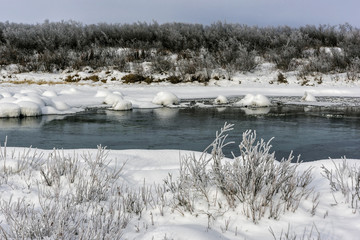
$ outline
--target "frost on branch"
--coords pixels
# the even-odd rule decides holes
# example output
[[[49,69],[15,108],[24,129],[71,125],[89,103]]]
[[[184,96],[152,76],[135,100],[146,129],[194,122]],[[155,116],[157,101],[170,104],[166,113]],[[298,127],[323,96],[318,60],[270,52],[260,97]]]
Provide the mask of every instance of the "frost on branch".
[[[270,141],[266,142],[263,139],[256,141],[256,132],[249,130],[243,133],[242,140],[239,146],[241,155],[228,160],[223,153],[223,148],[232,142],[226,142],[229,131],[233,130],[233,125],[225,123],[224,127],[216,134],[216,138],[202,154],[198,159],[193,155],[182,157],[181,161],[180,176],[176,182],[169,178],[165,181],[174,195],[174,209],[179,211],[202,212],[216,214],[229,208],[238,209],[255,223],[265,216],[269,218],[279,219],[280,215],[286,211],[296,211],[301,201],[313,192],[309,187],[312,177],[310,168],[301,173],[297,172],[299,161],[292,163],[293,157],[290,152],[289,158],[276,161],[274,154],[270,152],[271,146]],[[208,204],[203,204],[198,210],[195,199],[202,199]]]

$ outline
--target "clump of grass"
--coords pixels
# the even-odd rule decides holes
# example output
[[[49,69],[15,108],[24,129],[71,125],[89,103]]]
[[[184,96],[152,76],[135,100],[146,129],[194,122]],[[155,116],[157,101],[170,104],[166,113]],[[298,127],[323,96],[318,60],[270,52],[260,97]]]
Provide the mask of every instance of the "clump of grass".
[[[123,82],[128,84],[131,83],[138,83],[145,82],[149,84],[153,82],[154,79],[150,77],[144,77],[143,75],[137,74],[129,74],[122,77]]]
[[[76,83],[80,81],[82,79],[77,75],[68,75],[64,80],[65,82],[70,83]]]
[[[48,85],[65,84],[62,82],[47,81],[43,80],[30,80],[24,79],[26,80],[22,80],[16,81],[14,80],[1,82],[4,83],[10,83],[18,85],[24,84],[33,85],[31,84],[38,85]]]
[[[93,75],[89,76],[83,79],[84,80],[90,80],[94,82],[96,82],[100,81],[99,76],[97,75]]]
[[[167,81],[173,84],[176,84],[181,82],[181,79],[179,77],[172,75],[174,76],[170,76],[165,79]]]
[[[283,73],[279,72],[277,78],[277,82],[281,84],[288,84],[288,82],[286,78]]]

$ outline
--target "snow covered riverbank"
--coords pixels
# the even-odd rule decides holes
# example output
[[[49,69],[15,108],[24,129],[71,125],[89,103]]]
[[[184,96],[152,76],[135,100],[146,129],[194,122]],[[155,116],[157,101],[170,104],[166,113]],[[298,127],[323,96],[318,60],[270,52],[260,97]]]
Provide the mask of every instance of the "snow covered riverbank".
[[[209,199],[211,205],[205,206],[202,197],[193,196],[195,209],[190,211],[176,205],[176,198],[164,182],[170,175],[174,181],[179,177],[179,156],[193,155],[199,158],[200,153],[177,150],[128,150],[118,151],[76,150],[56,151],[15,148],[1,148],[0,162],[1,168],[0,189],[1,195],[0,226],[12,237],[47,236],[51,238],[61,237],[76,239],[82,236],[95,236],[95,230],[108,238],[135,239],[285,239],[291,239],[295,236],[302,239],[357,239],[360,219],[358,206],[351,203],[351,193],[356,193],[355,186],[351,186],[351,179],[346,173],[348,169],[342,168],[343,160],[324,160],[300,164],[296,171],[301,172],[311,167],[312,181],[309,186],[310,194],[302,199],[296,211],[280,211],[278,219],[264,217],[255,225],[241,206],[233,208],[227,206],[224,196],[219,192],[209,192],[214,198]],[[336,173],[336,168],[334,164],[344,172],[344,186],[349,187],[348,194],[342,195],[340,189],[336,191],[330,187],[330,182],[325,177],[324,167]],[[347,160],[346,164],[353,170],[359,169],[359,160]],[[334,179],[335,187],[340,187],[339,183]],[[358,202],[357,195],[354,199]]]
[[[49,114],[66,114],[78,112],[93,107],[112,107],[116,110],[127,110],[133,108],[154,108],[161,107],[161,101],[153,102],[158,93],[163,92],[170,93],[181,100],[206,98],[213,99],[219,96],[232,97],[237,97],[249,94],[256,95],[260,94],[264,96],[292,96],[299,97],[298,101],[301,105],[301,98],[305,94],[310,94],[315,97],[327,96],[334,97],[360,97],[360,87],[311,87],[289,86],[269,86],[263,87],[257,86],[245,87],[241,85],[226,87],[187,85],[180,86],[172,85],[168,86],[164,85],[103,85],[99,86],[67,85],[13,85],[1,84],[0,97],[0,117],[35,116]],[[167,100],[167,105],[175,100],[168,101],[170,95],[163,95]],[[315,104],[307,102],[306,104]],[[326,102],[321,105],[327,105]]]

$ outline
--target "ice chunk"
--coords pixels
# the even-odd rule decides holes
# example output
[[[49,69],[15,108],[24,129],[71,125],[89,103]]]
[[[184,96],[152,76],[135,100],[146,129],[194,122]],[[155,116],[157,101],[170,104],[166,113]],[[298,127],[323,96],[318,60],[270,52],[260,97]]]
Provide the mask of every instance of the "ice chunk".
[[[179,98],[174,94],[170,92],[159,92],[153,99],[152,101],[154,104],[168,106],[172,105],[179,104]]]

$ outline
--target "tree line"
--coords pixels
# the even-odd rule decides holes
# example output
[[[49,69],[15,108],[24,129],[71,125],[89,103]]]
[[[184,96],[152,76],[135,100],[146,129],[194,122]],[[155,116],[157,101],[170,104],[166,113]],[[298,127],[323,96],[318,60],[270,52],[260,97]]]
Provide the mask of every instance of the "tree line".
[[[79,69],[85,66],[96,68],[112,66],[124,70],[129,69],[129,63],[153,62],[153,71],[161,72],[173,69],[191,73],[201,69],[223,68],[229,73],[237,71],[251,71],[257,64],[256,57],[260,57],[267,61],[275,63],[278,68],[284,71],[294,70],[302,65],[302,71],[327,73],[331,72],[360,71],[360,30],[348,24],[335,26],[325,25],[315,26],[311,25],[295,28],[287,26],[269,27],[263,27],[217,22],[210,25],[179,23],[168,23],[162,24],[141,22],[130,24],[111,24],[103,23],[87,25],[73,21],[50,22],[46,21],[38,24],[6,23],[0,23],[0,65],[19,64],[23,71],[47,71],[62,70],[68,68]],[[175,63],[171,57],[175,53],[177,58]]]

